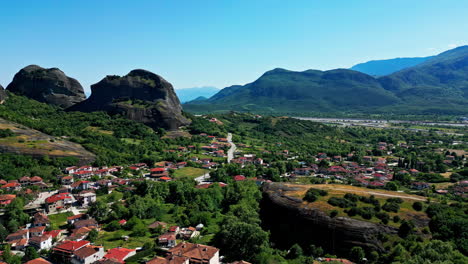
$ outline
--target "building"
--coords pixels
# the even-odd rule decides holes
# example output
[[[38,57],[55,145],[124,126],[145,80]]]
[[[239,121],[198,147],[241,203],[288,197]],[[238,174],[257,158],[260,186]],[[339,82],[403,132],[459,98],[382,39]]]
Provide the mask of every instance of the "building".
[[[35,247],[38,251],[43,250],[48,250],[52,248],[52,237],[53,236],[44,234],[45,235],[39,236],[35,236],[30,239],[29,240],[29,245]]]
[[[220,264],[219,255],[219,249],[209,246],[199,244],[195,244],[186,242],[182,242],[173,248],[168,250],[169,256],[174,256],[185,257],[189,259],[189,264]]]
[[[4,195],[0,195],[0,207],[4,207],[10,204],[16,197],[16,195],[10,194],[2,194]]]
[[[37,212],[39,213],[34,214],[33,219],[32,227],[44,226],[48,226],[50,225],[50,221],[47,215],[43,213]]]
[[[171,248],[175,246],[176,246],[176,234],[172,232],[168,232],[163,234],[158,237],[158,245],[165,247]]]
[[[35,226],[37,227],[33,227],[29,229],[29,233],[30,237],[41,236],[42,236],[46,228],[46,226]]]
[[[167,256],[166,258],[158,257],[155,258],[145,263],[148,264],[189,264],[189,259],[185,257],[177,256]]]
[[[67,222],[70,226],[71,225],[78,221],[83,220],[88,218],[89,217],[85,214],[78,214],[73,216],[67,217]]]
[[[117,248],[109,249],[106,255],[104,255],[104,259],[109,260],[113,260],[114,262],[121,263],[125,263],[125,261],[124,260],[136,254],[136,250],[135,249],[119,248],[121,247]]]
[[[57,263],[67,263],[71,262],[72,258],[78,250],[86,246],[90,245],[89,241],[82,240],[80,241],[66,241],[56,246],[52,249],[52,255],[55,260],[57,260]]]
[[[74,253],[74,255],[71,260],[71,264],[90,264],[95,262],[103,258],[105,254],[104,249],[102,246],[95,246],[90,245],[83,247],[78,250]]]
[[[34,259],[24,263],[25,264],[52,264],[52,263],[42,258],[37,258],[35,259]]]
[[[94,202],[96,202],[96,193],[93,191],[87,190],[89,191],[82,191],[76,195],[75,196],[77,200],[81,205],[81,206],[85,207]]]

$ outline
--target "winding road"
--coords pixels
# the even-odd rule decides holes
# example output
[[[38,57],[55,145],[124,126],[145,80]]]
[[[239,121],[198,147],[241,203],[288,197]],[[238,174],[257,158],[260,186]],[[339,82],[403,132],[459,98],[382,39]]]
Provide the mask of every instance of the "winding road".
[[[237,149],[235,144],[233,143],[232,138],[232,133],[228,133],[227,139],[229,144],[231,145],[230,149],[228,150],[227,157],[227,161],[229,164],[234,157],[234,154],[236,150]]]

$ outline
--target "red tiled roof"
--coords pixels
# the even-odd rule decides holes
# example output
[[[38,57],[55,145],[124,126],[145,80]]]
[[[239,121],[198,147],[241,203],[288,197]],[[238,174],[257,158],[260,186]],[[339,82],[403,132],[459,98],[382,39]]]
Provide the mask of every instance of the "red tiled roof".
[[[108,250],[107,254],[103,257],[106,259],[113,259],[119,262],[123,263],[124,259],[132,252],[136,251],[135,249],[119,248],[114,248],[109,250]]]
[[[42,258],[37,258],[32,260],[31,260],[23,264],[52,264],[52,263]]]
[[[73,252],[85,246],[90,244],[90,242],[85,240],[80,240],[82,241],[66,241],[55,247],[53,248],[55,249],[52,250]]]

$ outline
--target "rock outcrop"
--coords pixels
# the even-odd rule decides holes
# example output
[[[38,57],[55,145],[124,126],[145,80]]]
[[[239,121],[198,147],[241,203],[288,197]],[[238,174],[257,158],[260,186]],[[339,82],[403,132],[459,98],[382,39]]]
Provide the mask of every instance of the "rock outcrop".
[[[6,98],[6,93],[3,87],[3,86],[0,85],[0,104],[4,104],[3,103]]]
[[[66,74],[59,69],[55,68],[46,69],[36,65],[29,65],[18,72],[14,77],[13,81],[7,86],[7,90],[16,94],[24,96],[42,102],[67,108],[86,99],[83,88],[78,81],[65,75]]]
[[[397,233],[397,229],[389,226],[343,217],[336,217],[332,218],[325,213],[318,209],[304,206],[301,199],[285,195],[285,191],[294,191],[294,187],[289,187],[280,183],[268,183],[263,186],[264,198],[261,205],[261,212],[262,222],[265,228],[270,230],[273,243],[280,247],[287,249],[295,243],[298,243],[306,247],[312,243],[323,247],[330,251],[344,254],[348,254],[351,247],[355,246],[359,246],[373,250],[384,251],[381,241],[378,239],[380,234],[393,234]]]
[[[143,123],[153,128],[162,128],[172,130],[178,129],[181,126],[190,124],[190,121],[182,115],[182,108],[172,85],[160,76],[145,70],[138,69],[132,71],[125,76],[107,76],[98,83],[91,86],[92,94],[88,99],[68,109],[70,111],[80,111],[84,112],[105,111],[111,114],[120,114],[132,120]]]

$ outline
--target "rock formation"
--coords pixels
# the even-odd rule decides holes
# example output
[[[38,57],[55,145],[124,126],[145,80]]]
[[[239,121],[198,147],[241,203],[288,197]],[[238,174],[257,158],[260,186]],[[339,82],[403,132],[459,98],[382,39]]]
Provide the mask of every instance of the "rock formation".
[[[0,85],[0,104],[4,104],[3,103],[6,98],[6,93],[3,87],[3,86]]]
[[[31,65],[22,69],[15,75],[13,80],[7,87],[8,90],[18,95],[22,95],[35,100],[42,102],[59,106],[65,108],[69,107],[84,100],[86,98],[82,87],[78,81],[65,75],[62,71],[57,68],[46,69],[36,65]]]
[[[349,254],[349,248],[356,246],[360,246],[371,250],[384,251],[382,244],[378,239],[380,234],[395,234],[397,229],[389,226],[343,217],[331,217],[317,208],[305,207],[301,199],[285,195],[284,192],[294,190],[294,188],[280,183],[268,183],[263,186],[264,196],[261,207],[261,215],[263,224],[266,229],[270,230],[272,242],[286,249],[290,247],[295,243],[303,244],[300,246],[308,246],[312,243],[323,247],[330,251],[345,254]]]
[[[101,111],[105,111],[111,114],[120,114],[128,118],[145,124],[153,128],[161,128],[174,130],[191,122],[182,115],[182,108],[172,85],[160,76],[145,70],[138,69],[132,71],[125,76],[107,76],[98,83],[91,86],[92,94],[88,99],[68,109],[70,111],[81,111],[86,112]]]

